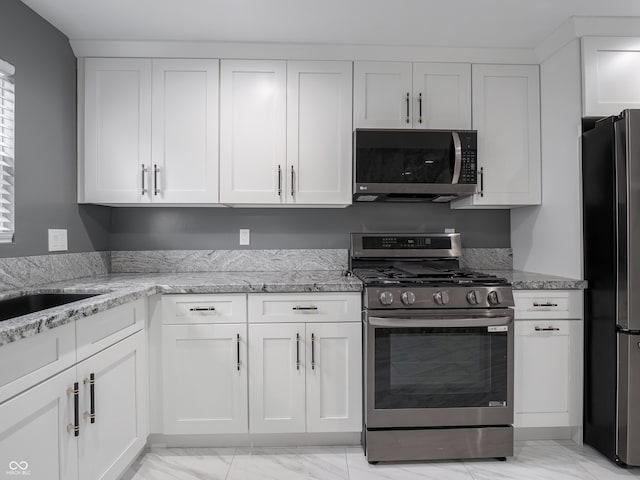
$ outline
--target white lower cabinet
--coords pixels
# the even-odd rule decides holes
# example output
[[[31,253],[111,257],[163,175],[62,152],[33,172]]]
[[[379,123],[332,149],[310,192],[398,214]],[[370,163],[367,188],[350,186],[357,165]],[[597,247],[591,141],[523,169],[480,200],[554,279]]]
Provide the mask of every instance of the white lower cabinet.
[[[163,377],[164,399],[164,431],[168,434],[246,433],[248,429],[247,378],[247,324],[194,324],[190,325],[163,325]]]
[[[116,479],[145,446],[147,437],[146,342],[144,332],[139,332],[13,398],[0,405],[0,468],[6,469],[9,475],[28,475],[34,479],[101,480]],[[94,391],[93,400],[91,394],[92,386]]]
[[[305,367],[304,363],[305,347],[304,343],[305,333],[305,323],[288,323],[286,324],[254,324],[249,326],[250,414],[250,429],[252,433],[292,433],[305,431]]]
[[[148,434],[146,373],[146,339],[145,332],[141,331],[84,361],[76,365],[80,392],[80,434],[78,438],[79,462],[79,480],[105,480],[117,478],[145,446]],[[93,399],[91,393],[92,387],[94,392]]]
[[[66,393],[68,389],[72,390],[76,379],[76,369],[72,367],[10,400],[0,405],[0,472],[18,476],[26,475],[35,480],[58,480],[78,478],[78,458],[77,454],[78,444],[73,432],[67,430],[68,425],[73,427],[74,419],[73,392]]]
[[[514,386],[514,423],[516,427],[571,427],[580,428],[582,421],[582,358],[583,346],[582,295],[582,291],[536,291],[515,291],[514,295],[516,300]]]

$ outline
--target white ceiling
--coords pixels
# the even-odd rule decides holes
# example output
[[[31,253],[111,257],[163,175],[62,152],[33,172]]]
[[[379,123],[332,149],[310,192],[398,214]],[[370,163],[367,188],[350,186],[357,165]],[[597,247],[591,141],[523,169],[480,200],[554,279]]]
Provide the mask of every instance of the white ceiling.
[[[333,44],[535,48],[571,16],[640,16],[640,0],[21,0],[73,40],[161,40],[184,41],[253,42],[317,43]]]

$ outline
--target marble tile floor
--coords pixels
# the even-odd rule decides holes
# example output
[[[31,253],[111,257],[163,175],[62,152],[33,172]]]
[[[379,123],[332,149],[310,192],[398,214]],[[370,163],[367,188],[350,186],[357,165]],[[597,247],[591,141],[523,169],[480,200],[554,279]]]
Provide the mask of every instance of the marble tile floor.
[[[360,447],[239,448],[154,448],[141,457],[123,476],[122,480],[343,480],[501,480],[505,479],[526,480],[607,480],[640,479],[640,468],[623,469],[613,464],[588,446],[581,446],[569,441],[537,441],[533,442],[516,442],[515,455],[504,462],[492,459],[483,460],[422,462],[368,465]]]

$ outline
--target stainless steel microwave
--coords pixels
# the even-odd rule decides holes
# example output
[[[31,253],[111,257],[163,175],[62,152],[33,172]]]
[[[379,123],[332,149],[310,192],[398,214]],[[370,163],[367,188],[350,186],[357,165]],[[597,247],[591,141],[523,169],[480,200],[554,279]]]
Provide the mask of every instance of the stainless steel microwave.
[[[410,202],[430,201],[437,202],[447,202],[453,199],[474,194],[477,189],[477,132],[472,130],[426,130],[356,129],[354,133],[354,143],[353,201],[381,201]]]

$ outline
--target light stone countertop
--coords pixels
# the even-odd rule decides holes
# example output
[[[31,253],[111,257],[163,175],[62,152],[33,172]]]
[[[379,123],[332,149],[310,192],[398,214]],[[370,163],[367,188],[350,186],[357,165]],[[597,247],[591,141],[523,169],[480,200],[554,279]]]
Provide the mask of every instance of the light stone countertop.
[[[363,284],[357,278],[345,276],[343,271],[323,271],[267,272],[225,272],[109,274],[82,278],[23,289],[0,292],[0,300],[6,299],[29,293],[56,293],[67,292],[100,294],[94,297],[0,322],[0,346],[28,337],[143,297],[157,294],[263,293],[330,292],[360,292]],[[484,271],[505,278],[512,283],[514,289],[586,289],[586,281],[534,273],[508,270]]]

